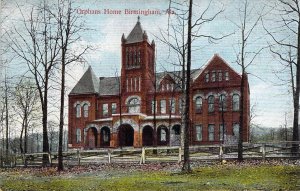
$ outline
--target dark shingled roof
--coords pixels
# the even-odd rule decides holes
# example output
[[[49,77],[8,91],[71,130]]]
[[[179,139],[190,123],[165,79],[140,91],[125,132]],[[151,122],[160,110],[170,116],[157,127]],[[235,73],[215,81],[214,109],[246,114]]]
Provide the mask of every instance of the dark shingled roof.
[[[100,95],[118,95],[119,93],[119,89],[120,77],[100,77],[100,86],[99,84]]]
[[[143,30],[139,20],[138,20],[136,24],[126,39],[126,43],[131,43],[142,42],[143,40],[143,36],[144,30]]]
[[[86,94],[99,93],[99,80],[94,73],[91,67],[91,65],[81,78],[76,85],[72,90],[70,93],[71,94]]]

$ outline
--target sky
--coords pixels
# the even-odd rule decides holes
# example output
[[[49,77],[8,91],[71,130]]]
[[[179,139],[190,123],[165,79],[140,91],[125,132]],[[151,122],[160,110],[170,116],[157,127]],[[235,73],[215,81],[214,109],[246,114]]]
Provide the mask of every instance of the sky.
[[[166,69],[173,72],[174,68],[169,62],[172,58],[169,54],[168,48],[164,44],[160,42],[161,35],[160,31],[167,31],[168,22],[168,18],[174,21],[174,15],[166,13],[169,6],[169,0],[154,0],[150,1],[142,0],[116,0],[112,1],[106,0],[77,0],[76,4],[78,16],[88,30],[81,34],[81,41],[72,48],[79,48],[88,45],[94,48],[85,55],[86,63],[83,65],[78,64],[71,67],[68,72],[67,82],[68,92],[72,89],[84,73],[88,66],[92,67],[97,76],[102,77],[114,76],[120,71],[121,59],[121,39],[123,32],[126,37],[135,25],[139,16],[143,29],[147,31],[148,37],[150,41],[154,40],[156,44],[157,55],[157,71],[163,71]],[[251,105],[255,105],[255,117],[252,122],[265,127],[278,127],[284,124],[284,118],[286,112],[287,114],[289,126],[292,124],[292,106],[291,95],[287,86],[280,86],[281,82],[275,74],[277,71],[281,71],[282,67],[278,60],[268,49],[264,49],[256,58],[251,66],[246,69],[249,74],[250,96]],[[203,26],[200,30],[201,34],[208,34],[218,37],[229,34],[231,35],[214,43],[209,43],[207,39],[202,38],[196,39],[193,43],[194,50],[192,53],[192,68],[199,68],[206,64],[209,59],[215,54],[219,54],[226,62],[238,72],[241,72],[240,66],[236,64],[236,53],[239,47],[240,32],[234,23],[240,22],[238,9],[241,4],[241,0],[223,0],[221,3],[215,0],[211,2],[210,7],[207,12],[207,16],[213,15],[223,8],[225,10],[220,14],[211,22]],[[250,37],[247,51],[252,52],[266,46],[271,40],[260,23],[257,26]],[[8,29],[21,24],[19,22],[21,17],[20,12],[16,5],[16,0],[7,2],[3,15],[8,14],[7,22],[2,26]],[[208,7],[210,1],[206,0],[194,0],[194,19],[199,17],[201,13]],[[263,0],[252,0],[250,5],[254,6],[249,24],[253,23],[259,12],[263,6]],[[25,15],[35,0],[18,1]],[[16,60],[15,65],[11,63],[10,70],[13,73],[22,72],[23,67]],[[127,10],[150,10],[156,13],[147,15],[138,13],[128,14]],[[288,78],[288,73],[281,72],[278,75],[283,78]],[[269,14],[265,17],[272,20],[273,15]],[[177,9],[173,9],[170,13],[177,13]],[[107,14],[108,10],[112,14]]]

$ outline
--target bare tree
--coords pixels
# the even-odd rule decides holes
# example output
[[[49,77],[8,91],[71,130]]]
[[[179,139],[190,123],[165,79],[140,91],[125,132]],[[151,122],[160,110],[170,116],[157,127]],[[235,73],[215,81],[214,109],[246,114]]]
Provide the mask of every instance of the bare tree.
[[[253,2],[252,4],[247,0],[243,0],[240,7],[238,8],[239,14],[239,20],[238,22],[230,20],[237,28],[239,34],[239,40],[237,45],[236,58],[236,62],[241,68],[241,73],[240,96],[240,102],[239,106],[240,116],[239,124],[238,153],[238,160],[241,161],[243,160],[243,141],[244,143],[243,136],[245,127],[244,114],[246,112],[245,97],[246,92],[245,91],[245,86],[248,84],[245,84],[247,76],[247,72],[246,69],[254,62],[256,58],[264,48],[264,46],[258,50],[252,50],[250,43],[252,37],[253,41],[254,30],[258,27],[259,22],[262,17],[262,8],[261,12],[255,12],[254,6],[256,6]]]
[[[42,115],[43,143],[43,152],[49,152],[48,134],[47,130],[48,110],[48,99],[49,85],[54,68],[58,61],[58,56],[60,49],[59,44],[59,35],[57,30],[55,30],[57,27],[53,16],[47,10],[51,9],[45,0],[40,5],[31,7],[30,16],[25,16],[20,7],[20,11],[22,15],[24,30],[21,30],[15,27],[14,31],[17,36],[16,38],[10,35],[9,37],[12,43],[11,48],[16,55],[26,63],[30,73],[33,77],[37,88],[39,97],[41,104]],[[43,164],[44,166],[48,164],[48,159],[47,155],[43,155]]]
[[[279,0],[274,3],[274,7],[273,12],[276,18],[273,23],[271,27],[264,26],[265,29],[274,42],[270,48],[271,52],[277,56],[281,61],[286,69],[290,79],[288,85],[291,86],[293,101],[293,141],[299,141],[299,106],[300,84],[300,2],[297,0]],[[299,150],[299,144],[293,144],[292,148],[292,152],[296,154]]]
[[[38,114],[36,112],[38,109],[38,93],[35,87],[33,82],[25,78],[21,78],[21,79],[17,85],[16,85],[14,93],[15,101],[15,105],[14,110],[15,112],[21,120],[21,129],[19,141],[19,145],[20,151],[23,155],[27,153],[28,143],[28,133],[29,127],[31,123],[34,119],[36,114]],[[25,163],[26,165],[26,160]]]

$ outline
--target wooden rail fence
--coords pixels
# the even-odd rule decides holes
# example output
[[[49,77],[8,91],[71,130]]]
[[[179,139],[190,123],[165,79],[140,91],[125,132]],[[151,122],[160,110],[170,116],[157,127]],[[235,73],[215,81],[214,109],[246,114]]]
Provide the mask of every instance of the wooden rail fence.
[[[134,162],[144,164],[147,162],[182,162],[183,150],[180,146],[174,146],[172,147],[149,147],[135,148],[129,147],[113,149],[113,148],[90,150],[70,150],[66,152],[63,152],[64,162],[65,165],[80,165],[96,163],[125,163]],[[300,142],[278,142],[276,143],[262,143],[250,144],[248,143],[243,145],[243,155],[244,159],[260,159],[264,160],[270,158],[285,158],[294,159],[299,157],[300,153],[292,153],[291,149],[293,145],[299,146]],[[200,145],[198,146],[190,146],[190,161],[206,160],[205,161],[229,159],[237,159],[237,145]],[[57,153],[52,153],[34,153],[11,155],[10,158],[10,164],[5,164],[2,166],[42,166],[42,156],[47,154],[50,165],[57,165]]]

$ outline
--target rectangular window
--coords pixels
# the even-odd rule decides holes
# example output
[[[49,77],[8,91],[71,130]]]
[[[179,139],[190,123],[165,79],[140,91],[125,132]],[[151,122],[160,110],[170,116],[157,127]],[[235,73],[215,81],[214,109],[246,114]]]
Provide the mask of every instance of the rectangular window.
[[[213,124],[209,124],[208,127],[208,135],[209,141],[214,141],[215,137],[214,139],[214,130],[215,126]]]
[[[233,134],[237,139],[238,141],[239,137],[239,124],[237,123],[236,122],[233,126]]]
[[[137,91],[137,78],[134,78],[134,91]]]
[[[78,128],[76,130],[76,143],[80,143],[81,141],[81,130],[82,129]]]
[[[179,105],[178,103],[179,107],[179,112],[181,115],[183,107],[183,102],[181,98],[179,98]]]
[[[225,80],[228,81],[229,79],[229,74],[227,70],[225,73]]]
[[[166,100],[160,100],[160,110],[161,114],[166,114]]]
[[[175,108],[176,104],[175,99],[173,98],[169,100],[169,105],[170,103],[169,108],[171,113],[174,114],[175,112],[175,110],[176,106]]]
[[[209,82],[209,73],[206,73],[205,78],[205,82]]]
[[[226,132],[226,127],[225,125],[223,129],[223,124],[220,125],[219,136],[219,140],[222,141],[223,140],[223,136],[225,140]],[[223,133],[224,131],[224,135]]]
[[[218,76],[218,81],[222,81],[222,73],[223,72],[219,71]]]
[[[108,116],[108,104],[103,104],[102,107],[102,112],[103,116]]]
[[[156,101],[152,101],[151,104],[151,111],[153,115],[154,113],[154,107],[156,107],[155,111],[157,114],[157,102]]]
[[[111,108],[112,114],[116,114],[117,112],[117,104],[116,103],[112,103]]]
[[[215,82],[216,78],[216,72],[213,71],[212,74],[211,78],[212,82]]]
[[[130,78],[130,92],[133,92],[133,80],[134,79]]]
[[[195,126],[196,130],[196,140],[198,141],[202,141],[202,125],[197,125]]]

